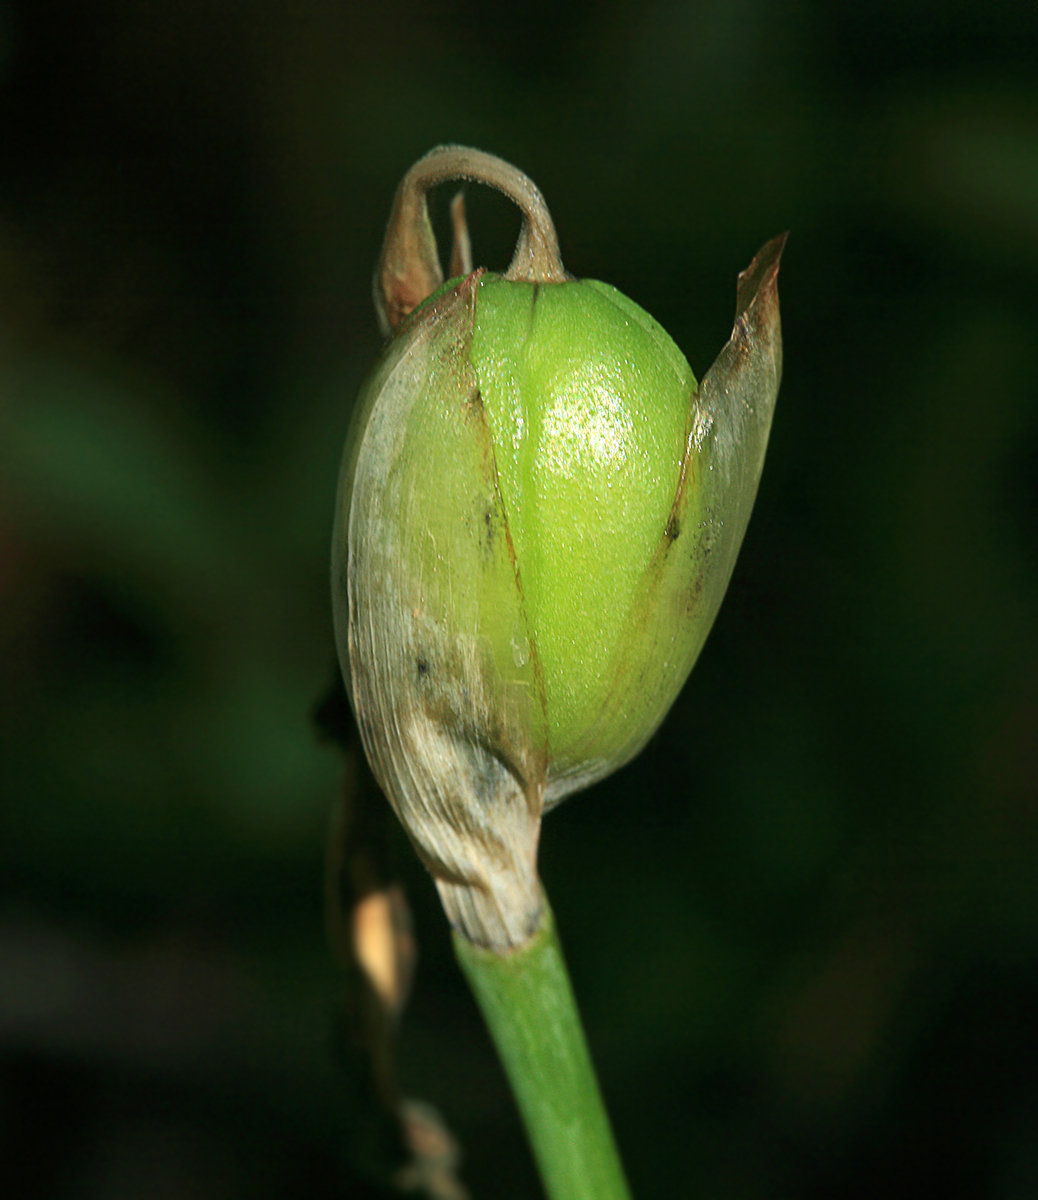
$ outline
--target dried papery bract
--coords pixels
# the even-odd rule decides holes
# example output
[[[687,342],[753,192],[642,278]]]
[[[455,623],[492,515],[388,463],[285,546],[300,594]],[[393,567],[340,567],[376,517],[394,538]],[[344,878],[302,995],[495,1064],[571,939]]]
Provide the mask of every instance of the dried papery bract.
[[[467,180],[494,187],[514,201],[523,213],[523,222],[511,266],[505,276],[511,281],[562,282],[569,278],[562,267],[555,228],[541,193],[524,173],[495,156],[459,145],[434,148],[408,171],[397,190],[374,283],[375,307],[383,334],[387,334],[444,282],[426,199],[429,189],[446,181]],[[471,261],[463,203],[457,204],[452,214],[454,231],[453,274],[470,273]]]
[[[414,317],[406,334],[393,342],[372,383],[374,403],[353,475],[348,510],[340,503],[339,518],[348,521],[345,579],[349,602],[347,628],[338,627],[340,650],[348,653],[351,698],[372,768],[435,879],[452,923],[482,945],[521,945],[536,925],[541,905],[535,862],[547,758],[543,697],[493,466],[494,456],[473,373],[465,364],[463,349],[471,324],[474,285],[468,280]]]
[[[333,594],[337,644],[352,704],[373,771],[435,879],[452,925],[470,942],[500,951],[524,945],[539,926],[543,903],[535,862],[543,809],[630,760],[657,728],[688,675],[720,604],[752,508],[782,366],[776,280],[783,238],[770,242],[741,277],[733,335],[698,390],[684,357],[649,315],[605,284],[573,280],[563,269],[552,222],[539,192],[522,173],[488,154],[447,146],[422,158],[400,183],[375,281],[376,307],[391,338],[360,399],[343,463],[333,548]],[[425,199],[429,187],[455,178],[485,182],[512,197],[524,215],[512,265],[503,277],[476,270],[445,289]],[[455,201],[452,269],[469,266],[468,233],[461,202]],[[580,617],[597,597],[602,626],[560,627]]]

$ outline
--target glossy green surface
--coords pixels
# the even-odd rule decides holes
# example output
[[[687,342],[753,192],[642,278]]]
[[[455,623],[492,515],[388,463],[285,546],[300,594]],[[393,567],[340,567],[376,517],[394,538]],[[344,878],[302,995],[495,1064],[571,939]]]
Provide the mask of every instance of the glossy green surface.
[[[662,328],[647,313],[608,285],[591,281],[552,285],[515,284],[493,278],[479,286],[470,352],[495,446],[497,471],[532,631],[544,669],[552,757],[565,762],[572,748],[597,723],[614,681],[613,667],[628,635],[636,593],[664,536],[678,484],[695,381],[684,356]],[[596,752],[606,756],[610,748],[596,745]]]

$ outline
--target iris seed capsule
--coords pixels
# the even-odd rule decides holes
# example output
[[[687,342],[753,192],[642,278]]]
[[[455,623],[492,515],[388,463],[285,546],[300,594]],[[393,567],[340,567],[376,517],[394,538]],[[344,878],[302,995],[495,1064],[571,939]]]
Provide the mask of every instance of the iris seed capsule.
[[[566,795],[599,780],[631,759],[654,733],[686,680],[720,605],[753,505],[782,371],[777,276],[784,236],[769,242],[740,277],[733,334],[699,387],[681,351],[652,317],[609,285],[566,275],[545,201],[527,177],[499,159],[461,147],[440,147],[415,164],[398,189],[375,282],[376,308],[390,339],[362,391],[344,452],[331,557],[337,652],[372,769],[436,882],[453,927],[472,942],[500,950],[523,945],[537,927],[543,905],[535,860],[542,814]],[[496,186],[519,204],[525,218],[512,264],[502,276],[471,268],[463,207],[455,201],[454,278],[444,285],[424,197],[432,185],[459,177]]]

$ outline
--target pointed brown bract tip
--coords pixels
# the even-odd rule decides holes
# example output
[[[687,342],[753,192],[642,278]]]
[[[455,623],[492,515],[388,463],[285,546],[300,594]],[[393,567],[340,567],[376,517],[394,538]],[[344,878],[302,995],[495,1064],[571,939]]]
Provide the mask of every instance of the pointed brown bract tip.
[[[459,299],[468,300],[474,293],[482,277],[486,272],[486,267],[482,267],[470,272],[457,286]]]
[[[772,239],[763,246],[746,269],[738,276],[737,297],[737,317],[745,313],[755,303],[767,302],[777,295],[777,279],[781,258],[788,236],[788,230]]]

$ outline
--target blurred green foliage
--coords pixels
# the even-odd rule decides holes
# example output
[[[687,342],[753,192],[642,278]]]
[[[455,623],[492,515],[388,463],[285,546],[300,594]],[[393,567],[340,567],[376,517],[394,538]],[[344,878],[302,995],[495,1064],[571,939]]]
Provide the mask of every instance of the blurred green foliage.
[[[337,982],[322,937],[322,841],[343,765],[314,735],[308,716],[332,669],[326,553],[338,458],[356,388],[378,347],[368,284],[395,183],[414,158],[445,139],[492,149],[529,172],[551,203],[568,269],[615,284],[659,318],[701,375],[729,333],[736,275],[767,236],[792,229],[781,281],[787,368],[756,512],[719,622],[672,716],[639,761],[547,819],[541,858],[634,1194],[761,1200],[934,1195],[1020,1200],[1038,1193],[1038,84],[1034,4],[724,2],[330,5],[318,1],[2,0],[0,21],[0,1169],[13,1197],[338,1196],[358,1187],[344,1158],[347,1086],[332,1051]],[[400,845],[423,957],[399,1044],[404,1090],[438,1104],[463,1143],[474,1197],[537,1194],[515,1110],[456,968],[433,890]],[[479,261],[507,263],[517,221],[503,201],[472,192],[469,215]]]

